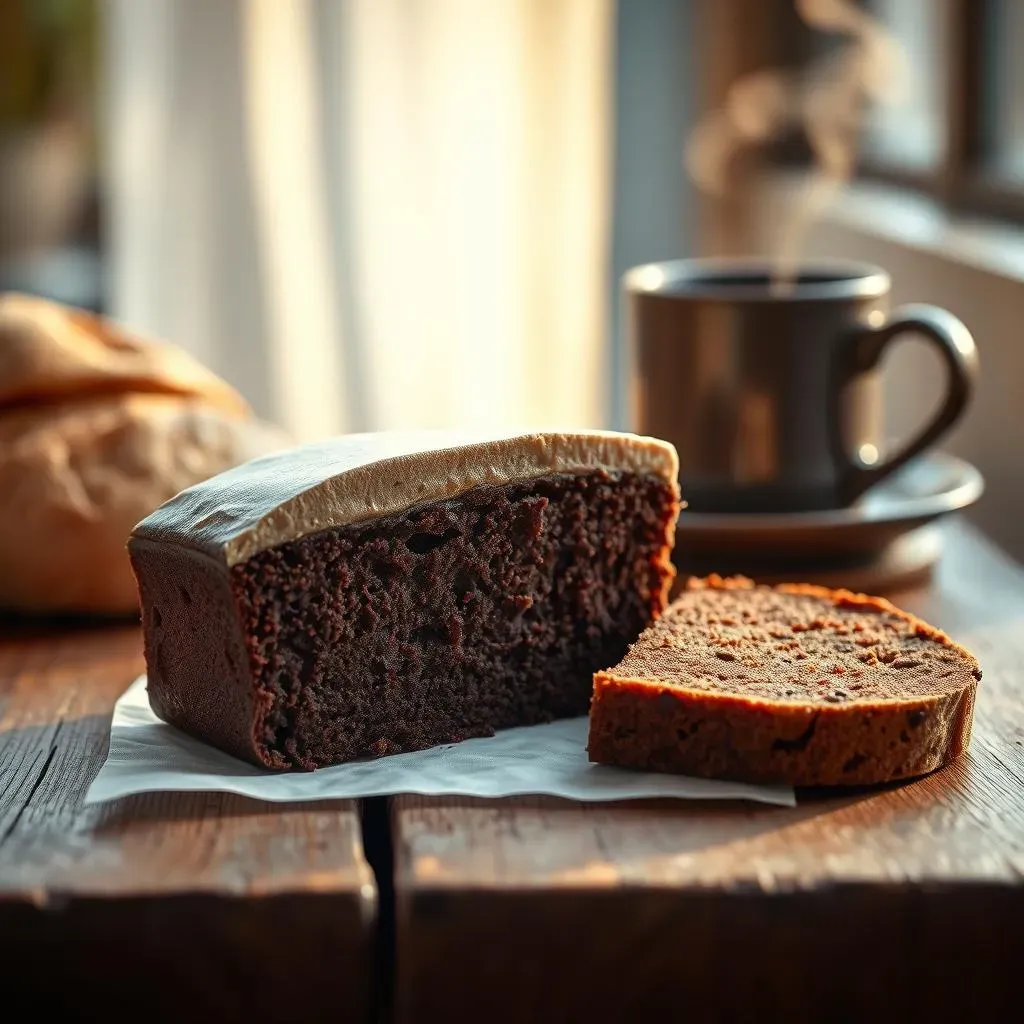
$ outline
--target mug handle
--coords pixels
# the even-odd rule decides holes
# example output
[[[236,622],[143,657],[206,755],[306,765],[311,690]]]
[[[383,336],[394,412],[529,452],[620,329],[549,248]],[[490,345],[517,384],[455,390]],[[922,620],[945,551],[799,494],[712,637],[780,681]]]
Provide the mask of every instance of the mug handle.
[[[904,465],[911,459],[935,443],[964,413],[976,384],[978,369],[977,350],[972,336],[966,327],[956,316],[938,307],[925,304],[910,304],[898,308],[880,327],[867,326],[854,334],[840,356],[840,371],[834,394],[835,405],[832,421],[835,426],[835,446],[839,472],[839,499],[844,504],[849,504],[866,490]],[[947,393],[942,405],[930,422],[893,457],[877,465],[864,462],[857,454],[851,455],[841,436],[839,406],[842,388],[850,379],[875,368],[893,338],[906,332],[923,336],[937,348],[947,368]]]

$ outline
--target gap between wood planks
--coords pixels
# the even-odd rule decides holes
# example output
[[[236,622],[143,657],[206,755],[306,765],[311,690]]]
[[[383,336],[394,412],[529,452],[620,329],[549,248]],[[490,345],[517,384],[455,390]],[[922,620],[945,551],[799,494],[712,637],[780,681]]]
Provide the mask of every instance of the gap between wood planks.
[[[360,824],[364,856],[374,875],[377,888],[377,912],[373,927],[371,1010],[370,1019],[375,1024],[391,1021],[393,1016],[396,975],[396,921],[393,835],[390,797],[374,797],[360,801]]]

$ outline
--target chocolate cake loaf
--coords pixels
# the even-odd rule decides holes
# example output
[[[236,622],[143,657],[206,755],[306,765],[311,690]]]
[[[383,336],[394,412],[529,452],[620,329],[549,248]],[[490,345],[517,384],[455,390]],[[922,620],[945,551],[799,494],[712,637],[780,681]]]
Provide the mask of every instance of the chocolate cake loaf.
[[[140,589],[150,702],[162,719],[241,758],[276,769],[311,769],[364,757],[413,750],[588,711],[593,672],[618,660],[645,626],[663,610],[674,574],[670,558],[679,506],[676,451],[663,441],[605,432],[549,433],[478,439],[429,433],[352,435],[260,458],[184,491],[137,525],[128,548]]]
[[[633,646],[619,665],[595,675],[588,750],[591,760],[607,764],[701,776],[808,786],[876,783],[928,773],[960,755],[969,742],[975,692],[982,673],[975,658],[941,632],[880,599],[810,586],[755,587],[749,580],[711,578],[695,582]]]

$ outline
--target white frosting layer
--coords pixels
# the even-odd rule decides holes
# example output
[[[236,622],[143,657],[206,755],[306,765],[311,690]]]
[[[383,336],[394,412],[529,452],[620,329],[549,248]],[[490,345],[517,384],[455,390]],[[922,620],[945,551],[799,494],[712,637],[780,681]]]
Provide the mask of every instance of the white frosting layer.
[[[678,459],[674,447],[661,440],[605,431],[550,432],[500,436],[431,431],[347,435],[254,459],[181,492],[142,521],[133,532],[133,537],[194,548],[234,566],[261,551],[328,528],[364,522],[430,501],[444,500],[481,485],[501,485],[555,473],[579,473],[600,470],[658,475],[677,488]]]

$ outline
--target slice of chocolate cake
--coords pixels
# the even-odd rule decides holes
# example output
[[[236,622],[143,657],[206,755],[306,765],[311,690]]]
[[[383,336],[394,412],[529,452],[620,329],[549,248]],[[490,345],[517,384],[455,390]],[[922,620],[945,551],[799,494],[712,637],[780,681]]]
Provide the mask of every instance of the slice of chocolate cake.
[[[780,782],[796,785],[872,784],[927,773],[962,754],[969,742],[976,686],[982,675],[975,657],[937,630],[881,599],[805,585],[756,588],[748,579],[698,579],[632,647],[620,665],[595,675],[588,750],[591,760],[605,764],[756,782]]]
[[[484,439],[428,433],[352,435],[257,459],[184,491],[139,524],[128,543],[131,560],[139,584],[151,705],[164,720],[239,757],[277,769],[307,769],[490,734],[497,729],[587,713],[594,670],[618,661],[642,629],[663,610],[674,573],[670,557],[679,507],[676,450],[662,441],[606,432],[544,433]]]

